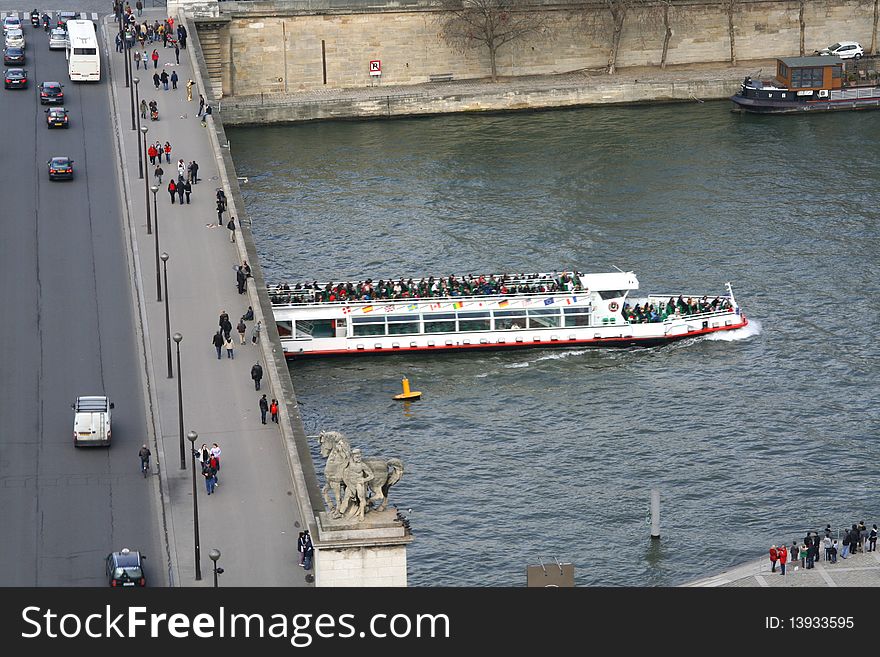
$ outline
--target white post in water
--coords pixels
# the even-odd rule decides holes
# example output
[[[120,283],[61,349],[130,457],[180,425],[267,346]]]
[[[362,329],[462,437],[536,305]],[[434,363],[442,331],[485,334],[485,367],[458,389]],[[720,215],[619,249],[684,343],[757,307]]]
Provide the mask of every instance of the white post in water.
[[[660,493],[658,489],[651,489],[651,540],[660,540]]]

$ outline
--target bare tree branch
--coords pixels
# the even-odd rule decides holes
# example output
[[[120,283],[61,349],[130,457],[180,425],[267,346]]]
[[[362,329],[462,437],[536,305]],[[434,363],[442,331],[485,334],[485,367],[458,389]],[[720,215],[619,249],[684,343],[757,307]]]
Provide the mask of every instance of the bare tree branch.
[[[440,19],[442,38],[453,47],[462,52],[474,48],[485,48],[489,53],[492,81],[497,82],[497,51],[504,45],[514,41],[545,32],[547,28],[546,15],[527,0],[443,0],[441,4],[444,12]]]

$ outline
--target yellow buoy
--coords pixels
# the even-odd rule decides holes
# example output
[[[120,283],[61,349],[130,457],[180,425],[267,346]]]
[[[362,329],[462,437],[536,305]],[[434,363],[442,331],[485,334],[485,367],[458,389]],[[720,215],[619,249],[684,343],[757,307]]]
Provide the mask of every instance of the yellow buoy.
[[[410,384],[408,378],[404,377],[402,380],[402,384],[403,390],[402,394],[395,395],[394,398],[396,400],[412,400],[419,399],[422,393],[418,391],[410,391]]]

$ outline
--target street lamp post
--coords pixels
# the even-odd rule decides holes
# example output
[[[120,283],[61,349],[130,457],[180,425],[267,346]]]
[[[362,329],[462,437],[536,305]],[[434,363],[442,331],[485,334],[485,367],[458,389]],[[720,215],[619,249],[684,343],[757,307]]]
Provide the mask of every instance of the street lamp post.
[[[126,33],[124,27],[124,19],[123,15],[120,15],[119,26],[119,34],[123,47],[122,54],[123,54],[125,77],[125,85],[127,89],[129,86],[129,73],[128,68],[125,62],[127,58]]]
[[[173,336],[176,346],[176,350],[178,390],[179,422],[180,465],[181,470],[185,470],[185,458],[184,435],[183,431],[184,421],[182,395],[182,374],[181,370],[179,345],[183,338],[182,334],[176,332]]]
[[[163,269],[165,300],[166,337],[167,367],[167,378],[173,378],[170,329],[169,305],[168,292],[167,267],[167,262],[170,257],[168,253],[163,252],[160,257],[163,263]]]
[[[209,558],[213,561],[214,588],[218,588],[218,575],[223,574],[225,570],[221,567],[217,568],[217,562],[221,555],[220,549],[213,548],[209,553]]]
[[[195,578],[197,581],[201,580],[200,553],[199,536],[198,510],[196,482],[196,469],[195,464],[196,460],[194,444],[198,437],[197,432],[191,431],[186,435],[192,445],[192,475],[193,497],[194,523],[194,539],[195,561]],[[174,338],[181,334],[177,333]]]
[[[156,278],[157,292],[157,301],[162,303],[161,274],[159,264],[160,260],[159,243],[159,227],[158,216],[156,216],[154,222],[154,233],[155,255]]]
[[[149,203],[149,182],[147,166],[148,157],[147,156],[146,136],[149,130],[147,126],[141,126],[140,130],[143,136],[143,165],[144,173],[143,177],[145,185],[145,199],[147,223],[147,232],[149,235],[152,231],[151,218]]]
[[[138,106],[140,101],[139,98],[139,77],[135,77],[133,80],[135,87],[135,104],[137,120],[137,131],[141,133],[141,115]],[[142,154],[141,141],[142,140],[138,139],[139,163],[139,179],[144,178],[143,171],[147,168],[143,166],[143,158],[147,155],[143,152]]]
[[[129,88],[130,94],[131,124],[131,129],[136,131],[135,116],[134,88],[135,84],[131,84]],[[125,48],[126,52],[126,64],[128,68],[130,80],[134,83],[134,78],[131,66],[131,48],[126,38],[126,44]]]

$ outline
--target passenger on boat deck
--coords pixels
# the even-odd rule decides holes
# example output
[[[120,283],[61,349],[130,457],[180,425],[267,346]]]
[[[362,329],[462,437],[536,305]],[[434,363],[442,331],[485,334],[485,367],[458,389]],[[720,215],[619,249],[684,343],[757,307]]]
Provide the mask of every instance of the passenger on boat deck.
[[[272,301],[278,303],[301,303],[380,300],[389,299],[412,299],[438,297],[555,293],[577,291],[582,289],[574,273],[563,273],[552,275],[531,274],[507,275],[475,275],[421,278],[417,281],[412,278],[395,280],[391,279],[375,282],[371,279],[355,283],[350,282],[328,283],[322,287],[318,282],[298,284],[291,290],[288,285],[278,285],[270,291]]]
[[[675,314],[684,315],[723,311],[732,308],[728,299],[723,300],[717,297],[710,303],[705,295],[699,302],[695,302],[690,298],[686,301],[680,295],[678,300],[671,297],[667,302],[662,302],[657,306],[647,303],[643,305],[637,304],[633,307],[625,302],[622,309],[623,316],[631,323],[648,323],[665,321],[668,316]]]

